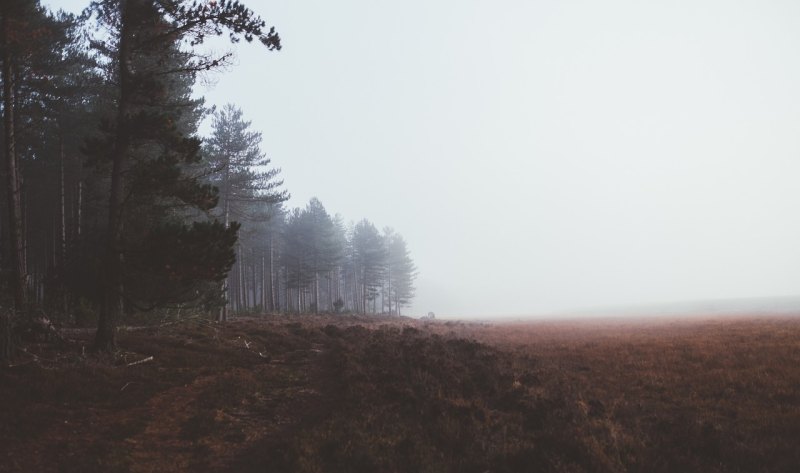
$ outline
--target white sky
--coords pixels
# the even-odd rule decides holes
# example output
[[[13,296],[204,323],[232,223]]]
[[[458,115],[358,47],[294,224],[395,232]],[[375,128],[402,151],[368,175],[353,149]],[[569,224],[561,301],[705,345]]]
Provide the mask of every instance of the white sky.
[[[279,30],[285,49],[271,53],[256,45],[238,45],[238,65],[217,78],[215,87],[201,91],[210,104],[236,103],[264,136],[264,150],[281,169],[294,206],[301,206],[316,195],[331,213],[340,212],[347,220],[370,219],[380,228],[389,224],[405,236],[420,271],[414,314],[433,311],[440,315],[496,315],[544,313],[586,307],[704,299],[800,294],[800,1],[656,1],[480,0],[335,1],[249,1],[245,2]],[[45,5],[76,11],[88,1],[44,1]]]

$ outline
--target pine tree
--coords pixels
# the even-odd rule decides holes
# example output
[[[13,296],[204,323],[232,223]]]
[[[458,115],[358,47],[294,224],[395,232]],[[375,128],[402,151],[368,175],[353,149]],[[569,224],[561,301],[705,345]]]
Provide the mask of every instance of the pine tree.
[[[310,233],[306,237],[308,244],[307,248],[309,265],[309,271],[313,273],[314,309],[315,314],[319,311],[321,302],[320,293],[320,278],[326,276],[330,280],[332,271],[338,264],[342,256],[342,250],[339,245],[339,241],[336,237],[336,229],[333,221],[318,198],[312,198],[302,213],[302,217],[308,221],[304,228]],[[330,299],[325,309],[331,310]],[[327,291],[330,292],[330,284]]]
[[[305,311],[305,303],[304,296],[314,280],[314,272],[312,262],[313,231],[307,214],[303,210],[295,208],[287,217],[283,237],[283,246],[281,250],[281,264],[285,269],[287,289],[293,292],[288,302],[287,310],[290,306],[297,312]]]
[[[233,248],[237,226],[214,222],[186,224],[188,209],[210,210],[218,203],[215,189],[182,170],[200,159],[200,141],[182,126],[187,119],[181,109],[168,105],[175,91],[174,81],[193,79],[196,72],[216,67],[220,61],[194,55],[179,49],[184,39],[197,45],[209,34],[219,35],[227,28],[232,40],[257,38],[271,49],[279,49],[281,43],[273,30],[263,32],[264,22],[237,2],[214,2],[187,6],[177,1],[133,0],[93,2],[96,18],[111,32],[108,40],[98,41],[100,51],[105,51],[114,76],[108,78],[117,85],[115,118],[107,126],[108,140],[96,140],[90,150],[97,156],[109,156],[110,179],[107,230],[102,272],[101,307],[94,349],[100,351],[113,351],[116,345],[115,331],[124,309],[123,302],[162,304],[174,298],[182,300],[187,287],[203,281],[217,282],[223,279],[234,259]],[[184,246],[171,263],[160,264],[149,257],[156,248],[166,251],[173,245]],[[176,294],[159,291],[154,295],[152,281],[166,282],[180,291]],[[182,56],[180,65],[168,59]],[[137,262],[131,261],[138,255],[144,256]],[[191,250],[199,251],[192,259]]]
[[[284,181],[276,179],[281,170],[277,168],[269,168],[271,161],[265,156],[260,147],[262,140],[262,134],[251,130],[251,122],[244,120],[242,110],[232,104],[228,104],[214,114],[212,125],[212,135],[206,140],[205,153],[205,167],[209,172],[208,181],[219,189],[220,195],[219,204],[215,210],[215,215],[227,225],[234,220],[244,224],[244,231],[252,233],[249,226],[269,220],[271,207],[290,198],[288,192],[280,189]],[[219,320],[224,321],[227,317],[227,303],[220,310]],[[229,282],[227,277],[222,291],[227,293]],[[240,258],[237,264],[241,267],[245,266],[244,258]],[[245,283],[242,277],[236,277],[239,285]],[[248,251],[252,253],[254,248],[251,244]],[[256,298],[255,287],[252,299]],[[245,294],[245,305],[247,305],[247,294]],[[247,253],[240,250],[240,255]]]
[[[359,311],[365,313],[369,311],[368,301],[374,304],[383,280],[387,262],[387,254],[383,239],[374,225],[364,218],[354,226],[352,240],[353,255],[352,255],[360,307]]]
[[[396,315],[401,315],[401,309],[411,303],[415,294],[414,280],[417,274],[417,270],[408,250],[406,242],[402,236],[390,229],[385,229],[384,235],[387,252],[387,261],[386,282],[384,286],[384,296],[387,300],[389,313]]]

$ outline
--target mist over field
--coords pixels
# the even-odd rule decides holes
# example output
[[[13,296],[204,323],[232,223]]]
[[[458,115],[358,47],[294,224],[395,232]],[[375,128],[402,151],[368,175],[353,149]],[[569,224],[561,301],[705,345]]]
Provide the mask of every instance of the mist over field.
[[[303,206],[314,196],[346,220],[371,219],[379,229],[389,225],[404,235],[419,272],[416,297],[408,313],[459,317],[564,313],[574,310],[694,301],[800,295],[800,185],[800,54],[800,3],[775,1],[699,1],[656,4],[631,1],[430,2],[414,1],[393,5],[364,2],[268,2],[262,6],[268,23],[278,25],[285,48],[271,55],[255,45],[239,45],[234,68],[206,77],[208,84],[195,90],[214,106],[236,103],[264,136],[263,149],[281,171],[292,197],[288,206]],[[46,6],[76,11],[83,1],[45,1]],[[230,45],[212,42],[212,48],[225,51]]]
[[[1,472],[414,472],[690,473],[795,472],[800,460],[800,110],[800,3],[787,1],[477,0],[427,2],[185,0],[0,0],[0,456]]]

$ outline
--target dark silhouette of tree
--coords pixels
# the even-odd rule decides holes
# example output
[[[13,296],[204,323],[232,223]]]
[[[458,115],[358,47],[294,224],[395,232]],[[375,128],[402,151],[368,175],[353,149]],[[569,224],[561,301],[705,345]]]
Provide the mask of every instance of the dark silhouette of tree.
[[[182,63],[161,60],[178,51],[183,40],[197,45],[209,34],[218,35],[228,31],[233,41],[243,37],[248,41],[257,38],[271,49],[280,49],[280,41],[274,30],[264,31],[264,21],[237,2],[215,2],[189,5],[178,1],[130,0],[104,0],[92,3],[96,18],[110,31],[110,39],[96,42],[113,66],[113,76],[108,78],[117,85],[116,112],[105,144],[95,143],[94,152],[104,150],[110,158],[110,181],[107,230],[102,273],[102,290],[98,327],[93,348],[97,351],[112,351],[116,349],[115,331],[124,309],[123,301],[136,302],[137,297],[128,293],[124,287],[128,258],[152,247],[151,239],[158,236],[163,243],[171,241],[178,244],[188,238],[185,232],[204,232],[208,236],[235,235],[237,228],[213,222],[205,226],[182,224],[180,216],[166,211],[167,206],[185,206],[210,210],[216,205],[216,193],[211,185],[202,185],[197,178],[181,173],[181,166],[199,161],[200,141],[179,128],[180,110],[162,106],[169,97],[170,78],[176,76],[193,77],[196,72],[215,68],[221,60],[189,54]],[[136,229],[130,225],[132,201],[140,205],[145,200],[167,202],[156,222],[150,222],[134,241],[128,231]],[[216,254],[197,255],[201,261],[209,265],[209,273],[199,271],[209,279],[221,281],[233,262],[232,249],[213,245],[205,249],[218,250]],[[144,276],[156,268],[145,263],[135,268]],[[167,273],[175,268],[157,268]],[[235,241],[226,236],[223,241]]]
[[[0,5],[0,52],[2,56],[3,134],[8,214],[7,224],[11,247],[9,263],[11,269],[9,281],[15,308],[21,310],[27,307],[25,252],[21,198],[21,178],[17,150],[17,142],[16,135],[18,126],[16,122],[17,101],[14,93],[18,91],[16,80],[25,57],[38,42],[33,39],[34,31],[38,28],[43,13],[37,2],[25,0],[4,0]]]
[[[46,280],[55,287],[56,271],[63,271],[66,255],[66,211],[65,168],[77,166],[78,159],[66,160],[66,153],[77,154],[77,141],[69,138],[79,134],[89,115],[85,106],[93,92],[91,85],[96,77],[91,70],[91,61],[79,45],[76,18],[67,14],[52,15],[38,5],[37,1],[13,0],[0,3],[0,59],[2,63],[3,116],[4,126],[2,137],[4,157],[6,204],[2,210],[4,232],[2,258],[13,303],[9,304],[19,311],[28,310],[30,303],[42,303],[41,288]],[[55,248],[48,257],[31,249],[33,240]],[[53,201],[58,201],[59,232],[53,231]],[[66,313],[66,295],[61,287],[60,310]],[[48,232],[39,231],[43,220],[47,220]],[[48,181],[50,185],[44,190],[36,186]],[[0,339],[11,340],[0,329]],[[10,319],[2,326],[11,327]],[[31,260],[35,270],[30,271]],[[36,209],[26,213],[25,209]]]

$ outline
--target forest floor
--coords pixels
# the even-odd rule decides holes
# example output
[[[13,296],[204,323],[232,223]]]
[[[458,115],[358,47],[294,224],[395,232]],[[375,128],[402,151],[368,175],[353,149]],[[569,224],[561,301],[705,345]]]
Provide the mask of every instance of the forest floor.
[[[694,319],[547,321],[499,324],[346,316],[266,316],[240,319],[221,326],[193,319],[166,327],[120,331],[119,344],[126,351],[111,359],[98,359],[82,354],[91,334],[74,330],[61,343],[32,343],[12,367],[0,367],[0,472],[157,472],[180,471],[287,472],[797,472],[800,461],[800,317],[722,317]]]

